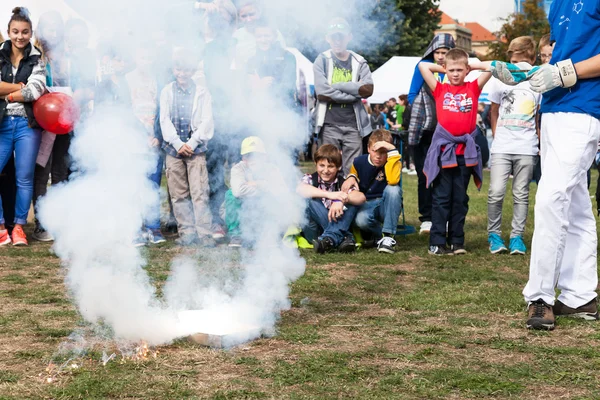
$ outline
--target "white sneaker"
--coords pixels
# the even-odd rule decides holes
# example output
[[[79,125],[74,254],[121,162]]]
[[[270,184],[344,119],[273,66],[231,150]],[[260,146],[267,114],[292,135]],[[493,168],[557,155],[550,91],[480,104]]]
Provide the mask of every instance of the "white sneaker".
[[[413,169],[411,170],[409,170],[407,174],[408,175],[412,176],[417,175],[417,171]]]
[[[404,167],[402,169],[403,174],[404,173],[408,173],[410,170],[408,168]]]
[[[419,234],[429,234],[432,226],[432,222],[430,221],[423,221],[420,227],[420,231]]]
[[[392,254],[396,253],[394,248],[396,244],[396,242],[392,237],[384,236],[383,238],[379,240],[377,244],[378,246],[378,251],[384,253]]]

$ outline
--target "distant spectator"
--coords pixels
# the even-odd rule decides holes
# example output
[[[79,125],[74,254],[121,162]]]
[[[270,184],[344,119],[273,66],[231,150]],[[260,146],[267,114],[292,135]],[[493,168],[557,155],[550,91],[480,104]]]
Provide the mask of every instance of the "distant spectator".
[[[315,89],[318,98],[315,127],[315,133],[319,135],[321,144],[332,144],[342,151],[343,167],[344,174],[348,173],[354,159],[362,153],[362,138],[370,134],[372,130],[370,119],[362,104],[362,99],[370,97],[373,92],[373,82],[367,61],[361,56],[354,52],[346,49],[352,38],[351,29],[347,21],[342,18],[334,18],[327,26],[327,40],[330,45],[331,49],[319,55],[314,63]]]

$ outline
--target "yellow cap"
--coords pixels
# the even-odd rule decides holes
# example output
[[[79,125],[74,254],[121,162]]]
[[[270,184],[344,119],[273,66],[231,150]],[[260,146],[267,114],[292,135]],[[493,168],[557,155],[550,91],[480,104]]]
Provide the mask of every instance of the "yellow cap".
[[[266,153],[263,141],[259,137],[251,136],[244,139],[241,145],[241,155],[243,155],[254,152],[261,153]]]

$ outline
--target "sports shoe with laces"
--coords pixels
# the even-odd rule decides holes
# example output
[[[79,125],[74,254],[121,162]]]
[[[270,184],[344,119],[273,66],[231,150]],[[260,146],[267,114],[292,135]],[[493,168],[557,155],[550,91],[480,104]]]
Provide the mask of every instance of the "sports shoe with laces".
[[[342,253],[351,253],[355,251],[356,249],[356,243],[353,236],[348,234],[340,244],[338,247],[338,251]]]
[[[234,236],[230,238],[229,242],[228,247],[237,248],[238,248],[242,247],[243,243],[242,238],[239,236]]]
[[[40,224],[36,224],[34,231],[32,235],[33,238],[38,241],[45,242],[49,242],[54,240],[54,239]]]
[[[8,235],[8,230],[4,229],[5,230],[0,230],[0,246],[4,246],[9,244],[11,243],[11,239],[9,233]]]
[[[225,230],[221,225],[215,224],[211,227],[212,234],[212,238],[216,240],[219,240],[225,238],[226,234]]]
[[[14,246],[27,246],[28,242],[25,234],[23,230],[21,225],[17,225],[13,228],[12,235],[12,242]]]
[[[146,232],[141,232],[133,239],[132,243],[134,247],[142,247],[146,245],[147,245],[148,241]]]
[[[568,306],[558,300],[555,303],[553,307],[553,311],[556,316],[563,316],[567,317],[580,318],[591,321],[592,320],[598,320],[600,317],[598,310],[597,299],[595,298],[587,303],[575,309]]]
[[[423,221],[421,224],[419,234],[429,234],[431,230],[432,226],[432,222],[430,221]]]
[[[530,303],[528,309],[528,319],[526,322],[527,329],[544,330],[553,330],[555,326],[555,317],[553,312],[553,308],[541,299],[535,301]]]
[[[159,229],[148,229],[147,232],[147,239],[148,243],[153,244],[157,244],[164,243],[167,241],[166,240]]]
[[[448,255],[454,255],[453,250],[449,249],[444,245],[440,246],[429,246],[428,253],[431,255],[441,256]]]
[[[463,244],[452,244],[451,246],[451,250],[454,255],[462,255],[467,254],[467,252]]]
[[[393,237],[385,236],[383,238],[378,241],[377,246],[378,252],[383,253],[394,254],[395,252],[395,248],[396,242]]]
[[[329,237],[325,236],[325,237],[315,240],[313,244],[315,252],[319,254],[324,254],[324,253],[332,251],[335,247],[333,240]]]
[[[507,251],[507,249],[502,239],[499,234],[493,233],[489,233],[488,238],[489,245],[489,249],[492,254],[498,254]]]
[[[510,239],[509,248],[510,254],[513,255],[525,255],[527,250],[527,249],[523,240],[521,236],[517,236]]]

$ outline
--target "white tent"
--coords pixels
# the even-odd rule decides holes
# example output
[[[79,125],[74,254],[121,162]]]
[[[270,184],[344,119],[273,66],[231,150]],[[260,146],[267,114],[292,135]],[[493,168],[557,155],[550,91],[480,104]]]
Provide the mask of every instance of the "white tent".
[[[296,48],[288,47],[287,50],[295,56],[296,60],[297,70],[303,72],[308,87],[314,86],[314,78],[313,63],[306,57]]]
[[[396,98],[402,94],[408,94],[413,75],[414,70],[416,66],[421,59],[420,57],[412,57],[394,56],[372,74],[374,83],[374,94],[367,100],[373,104],[379,104],[383,103],[391,98]]]
[[[416,66],[421,59],[420,57],[412,57],[394,56],[372,74],[374,83],[374,94],[367,100],[372,104],[379,104],[383,103],[391,98],[397,98],[402,94],[408,94]],[[491,83],[488,82],[484,88],[480,97],[480,102],[488,102],[487,96]],[[473,71],[467,77],[467,81],[475,80],[482,73],[479,71]],[[470,60],[478,60],[475,57]]]

